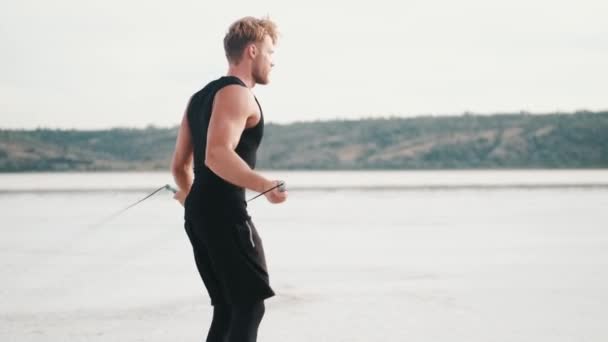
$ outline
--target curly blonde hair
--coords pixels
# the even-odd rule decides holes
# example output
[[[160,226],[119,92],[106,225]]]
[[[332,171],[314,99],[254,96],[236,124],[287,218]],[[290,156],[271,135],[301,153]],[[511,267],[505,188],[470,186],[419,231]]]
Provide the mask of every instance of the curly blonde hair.
[[[233,23],[229,28],[227,33],[224,38],[224,48],[228,61],[234,63],[238,63],[246,46],[251,43],[261,42],[267,34],[270,37],[275,45],[278,38],[277,25],[267,17],[258,19],[254,17],[244,17]]]

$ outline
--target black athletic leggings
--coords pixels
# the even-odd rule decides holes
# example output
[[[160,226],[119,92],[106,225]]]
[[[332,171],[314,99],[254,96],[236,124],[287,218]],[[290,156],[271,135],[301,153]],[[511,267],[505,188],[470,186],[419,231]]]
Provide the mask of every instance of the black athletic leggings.
[[[206,342],[255,342],[257,339],[258,328],[265,311],[264,301],[261,301],[253,304],[243,305],[214,305],[213,318]]]

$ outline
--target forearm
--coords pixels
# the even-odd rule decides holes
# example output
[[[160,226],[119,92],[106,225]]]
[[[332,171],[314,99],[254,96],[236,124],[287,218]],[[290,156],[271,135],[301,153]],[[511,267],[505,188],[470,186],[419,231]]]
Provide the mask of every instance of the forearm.
[[[185,192],[189,192],[192,185],[194,176],[193,175],[193,169],[189,166],[185,166],[178,168],[173,168],[172,172],[175,182],[178,187],[178,189]]]
[[[208,153],[205,163],[213,172],[226,181],[238,186],[258,192],[263,192],[269,181],[258,173],[251,169],[247,163],[233,150],[226,148],[207,151]]]

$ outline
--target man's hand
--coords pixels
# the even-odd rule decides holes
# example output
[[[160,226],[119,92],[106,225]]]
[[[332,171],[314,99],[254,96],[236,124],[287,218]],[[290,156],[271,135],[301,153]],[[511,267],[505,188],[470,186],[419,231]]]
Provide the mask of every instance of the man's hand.
[[[279,186],[271,191],[268,192],[264,194],[269,202],[275,204],[281,203],[285,201],[286,200],[288,196],[288,192],[286,190],[282,192],[279,190]],[[271,181],[266,183],[265,189],[269,189],[276,186],[281,182],[279,181]]]

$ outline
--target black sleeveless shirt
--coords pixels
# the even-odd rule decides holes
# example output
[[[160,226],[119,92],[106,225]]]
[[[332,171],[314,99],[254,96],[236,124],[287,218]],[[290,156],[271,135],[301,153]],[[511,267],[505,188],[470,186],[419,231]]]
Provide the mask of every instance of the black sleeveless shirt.
[[[228,85],[246,86],[239,78],[232,76],[224,76],[207,84],[204,88],[193,95],[186,111],[193,145],[194,179],[192,187],[185,203],[185,218],[196,218],[237,222],[252,218],[248,214],[244,188],[235,185],[221,178],[205,165],[207,132],[211,116],[214,98],[218,91]],[[251,168],[255,168],[257,151],[263,136],[264,121],[262,110],[256,97],[256,102],[260,110],[261,116],[258,124],[243,131],[235,151]]]

